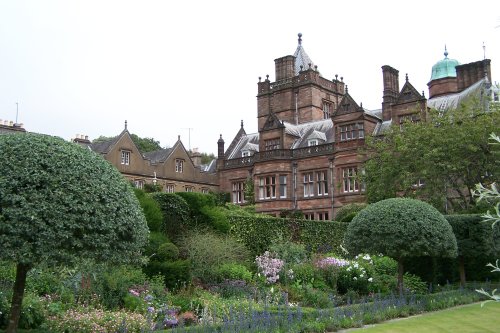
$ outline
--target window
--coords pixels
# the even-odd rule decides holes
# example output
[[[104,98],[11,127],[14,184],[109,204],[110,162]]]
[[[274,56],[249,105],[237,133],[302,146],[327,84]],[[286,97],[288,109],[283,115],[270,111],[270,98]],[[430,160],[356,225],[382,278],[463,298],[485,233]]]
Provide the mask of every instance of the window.
[[[359,182],[356,178],[356,171],[357,171],[356,167],[350,167],[342,169],[343,188],[343,192],[347,193],[350,192],[359,192]]]
[[[165,190],[165,192],[170,193],[174,193],[175,187],[173,184],[167,184]]]
[[[280,175],[279,178],[279,192],[280,198],[286,198],[287,196],[287,176],[285,175]]]
[[[267,199],[276,198],[276,176],[272,175],[270,176],[260,177],[259,182],[259,198],[262,199]]]
[[[339,127],[340,131],[340,141],[344,141],[356,139],[360,138],[364,138],[364,124],[362,123],[354,123],[356,124],[352,124],[344,125]]]
[[[318,196],[324,196],[328,195],[328,192],[327,171],[320,171],[316,173],[317,179],[317,190]]]
[[[240,182],[233,182],[232,185],[232,202],[235,203],[243,203],[244,201],[244,182],[242,181],[238,181]]]
[[[332,108],[332,104],[328,102],[324,101],[323,104],[323,119],[329,119],[330,116],[330,112]]]
[[[184,160],[178,159],[176,159],[175,162],[175,172],[178,173],[183,173],[183,168]]]
[[[250,152],[247,150],[243,151],[242,152],[242,157],[246,157],[250,156]]]
[[[304,213],[304,219],[309,220],[314,220],[314,213]]]
[[[186,186],[185,189],[186,192],[194,192],[194,188],[191,186]]]
[[[144,181],[142,180],[135,180],[134,182],[134,186],[139,189],[143,189],[144,185]]]
[[[273,139],[265,140],[265,150],[273,150],[280,149],[280,139],[278,138]]]
[[[303,177],[304,181],[303,185],[304,189],[304,197],[313,197],[314,195],[314,177],[312,172],[308,173],[304,173]]]
[[[425,186],[425,182],[424,180],[419,178],[416,183],[415,182],[412,186],[412,188],[417,189],[415,188],[420,188]]]
[[[122,150],[121,153],[121,164],[124,165],[129,165],[130,163],[130,151]]]
[[[320,212],[316,215],[318,215],[318,220],[322,221],[326,221],[329,220],[329,216],[328,212]]]
[[[204,194],[209,194],[209,189],[207,188],[202,188],[201,192]]]
[[[318,140],[316,139],[311,139],[309,140],[308,141],[308,146],[317,146],[318,144]]]

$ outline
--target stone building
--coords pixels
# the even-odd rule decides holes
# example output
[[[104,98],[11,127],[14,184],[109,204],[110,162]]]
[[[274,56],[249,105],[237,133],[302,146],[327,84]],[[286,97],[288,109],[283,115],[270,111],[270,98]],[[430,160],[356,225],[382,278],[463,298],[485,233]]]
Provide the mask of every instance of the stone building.
[[[300,33],[295,53],[275,60],[275,81],[271,82],[268,75],[257,83],[257,114],[258,132],[247,134],[242,124],[237,134],[227,148],[221,134],[218,144],[217,168],[219,179],[220,190],[230,192],[233,203],[244,204],[247,200],[244,190],[249,181],[254,187],[254,199],[257,211],[277,216],[282,210],[301,210],[307,219],[330,220],[335,216],[336,210],[346,204],[365,201],[364,186],[359,179],[365,157],[360,149],[365,146],[365,135],[381,135],[385,129],[394,124],[402,124],[406,121],[424,121],[429,104],[423,92],[419,93],[410,82],[407,74],[401,90],[399,86],[399,71],[389,66],[382,66],[383,100],[381,109],[367,110],[351,96],[342,78],[326,79],[318,71],[312,60],[305,51]],[[455,73],[451,70],[437,74],[433,73],[429,85],[431,100],[456,98],[456,94],[462,93],[478,82],[487,81],[490,74],[488,59],[475,63],[458,66]]]
[[[21,123],[16,123],[12,121],[4,120],[0,119],[0,134],[22,133],[26,132],[26,131],[23,124]]]
[[[200,165],[201,155],[196,152],[190,154],[179,139],[171,148],[144,153],[139,150],[133,141],[127,127],[127,122],[125,122],[125,128],[120,134],[109,140],[92,143],[86,136],[77,135],[73,142],[83,145],[100,154],[113,165],[129,180],[138,188],[143,188],[145,184],[159,185],[163,192],[198,192],[205,193],[218,191],[217,177],[215,173],[215,160],[209,165]]]

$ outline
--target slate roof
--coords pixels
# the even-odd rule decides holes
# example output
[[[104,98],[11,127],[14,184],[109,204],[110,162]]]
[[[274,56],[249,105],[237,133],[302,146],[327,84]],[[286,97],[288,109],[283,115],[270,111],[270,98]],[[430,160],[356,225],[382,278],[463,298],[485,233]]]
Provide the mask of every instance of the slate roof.
[[[285,128],[285,133],[291,135],[296,136],[297,140],[293,144],[291,148],[294,149],[308,146],[308,139],[317,139],[319,138],[324,141],[319,144],[334,142],[334,133],[333,122],[329,119],[322,120],[295,125],[290,123],[284,122]]]
[[[170,148],[167,148],[169,149],[162,149],[150,152],[144,153],[143,152],[143,157],[148,160],[150,160],[151,163],[155,163],[164,162],[168,157],[172,151],[174,149]]]
[[[115,137],[106,141],[94,142],[89,146],[91,150],[95,151],[95,152],[103,154],[107,154],[111,149],[118,141],[120,139],[121,135],[119,135]]]
[[[296,50],[294,54],[295,60],[295,75],[298,75],[301,69],[300,66],[302,66],[302,70],[306,70],[309,68],[309,64],[311,64],[311,68],[315,69],[314,68],[314,63],[305,51],[303,47],[302,46],[302,34],[299,33],[298,45]]]
[[[472,96],[476,96],[480,95],[481,91],[489,89],[489,82],[487,78],[484,78],[479,81],[475,83],[461,92],[457,93],[439,96],[431,98],[427,102],[427,106],[435,109],[441,111],[448,109],[455,109],[463,102]]]
[[[232,151],[228,153],[228,159],[238,158],[242,157],[242,151],[247,150],[246,148],[252,147],[257,149],[254,151],[258,151],[259,138],[259,134],[257,133],[253,133],[251,134],[243,134],[240,139],[237,143]],[[247,146],[249,144],[252,146]]]

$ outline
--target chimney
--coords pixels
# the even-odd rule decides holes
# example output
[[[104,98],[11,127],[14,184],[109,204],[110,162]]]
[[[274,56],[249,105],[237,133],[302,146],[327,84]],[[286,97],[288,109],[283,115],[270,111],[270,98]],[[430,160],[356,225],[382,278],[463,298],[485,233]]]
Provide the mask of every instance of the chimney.
[[[276,81],[279,81],[284,79],[291,78],[295,76],[295,69],[294,71],[295,63],[295,57],[290,55],[281,58],[275,59],[275,69]]]
[[[197,167],[201,166],[201,153],[198,152],[198,148],[193,148],[192,152],[190,156],[192,161],[193,161],[193,164]]]
[[[382,66],[383,76],[383,92],[382,113],[384,122],[391,119],[391,105],[395,103],[399,92],[399,78],[398,74],[400,72],[390,66],[386,65]]]
[[[222,138],[222,134],[220,134],[220,137],[217,143],[218,145],[218,159],[224,159],[224,140]]]
[[[470,63],[456,66],[457,82],[457,87],[459,92],[464,90],[475,83],[487,76],[489,81],[492,82],[491,75],[490,59],[486,59]]]

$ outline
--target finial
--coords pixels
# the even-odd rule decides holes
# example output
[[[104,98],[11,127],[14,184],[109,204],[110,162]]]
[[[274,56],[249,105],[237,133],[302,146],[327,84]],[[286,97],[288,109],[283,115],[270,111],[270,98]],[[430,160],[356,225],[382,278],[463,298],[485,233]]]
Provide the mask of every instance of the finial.
[[[343,82],[343,77],[341,77],[341,81]]]
[[[269,74],[266,74],[266,81],[269,81]]]
[[[180,141],[180,135],[178,135],[178,141]]]
[[[299,36],[298,40],[298,44],[301,45],[302,41],[302,33],[298,33],[298,38]]]
[[[360,103],[360,107],[362,110],[363,106],[363,103],[361,101]]]
[[[222,139],[222,134],[220,134],[220,139]]]
[[[408,82],[408,73],[406,73],[406,82]]]
[[[445,50],[444,55],[446,59],[448,55],[447,47],[445,43]]]
[[[241,128],[243,128],[243,120],[241,120]]]
[[[483,43],[483,47],[482,45],[483,49],[483,59],[486,59],[485,51],[486,47],[484,41]]]
[[[259,75],[258,80],[259,78],[259,82],[261,82],[261,77]]]
[[[127,130],[127,120],[125,120],[125,130]]]
[[[314,66],[315,70],[316,72],[317,70],[318,66],[316,65]]]
[[[300,65],[300,71],[303,71],[303,65]]]
[[[335,79],[337,82],[338,78],[338,74],[335,74]]]
[[[425,97],[425,94],[423,90],[422,91],[422,97]]]
[[[308,63],[309,69],[311,69],[312,64],[310,63]]]
[[[345,93],[348,94],[348,85],[346,85],[345,88]]]

